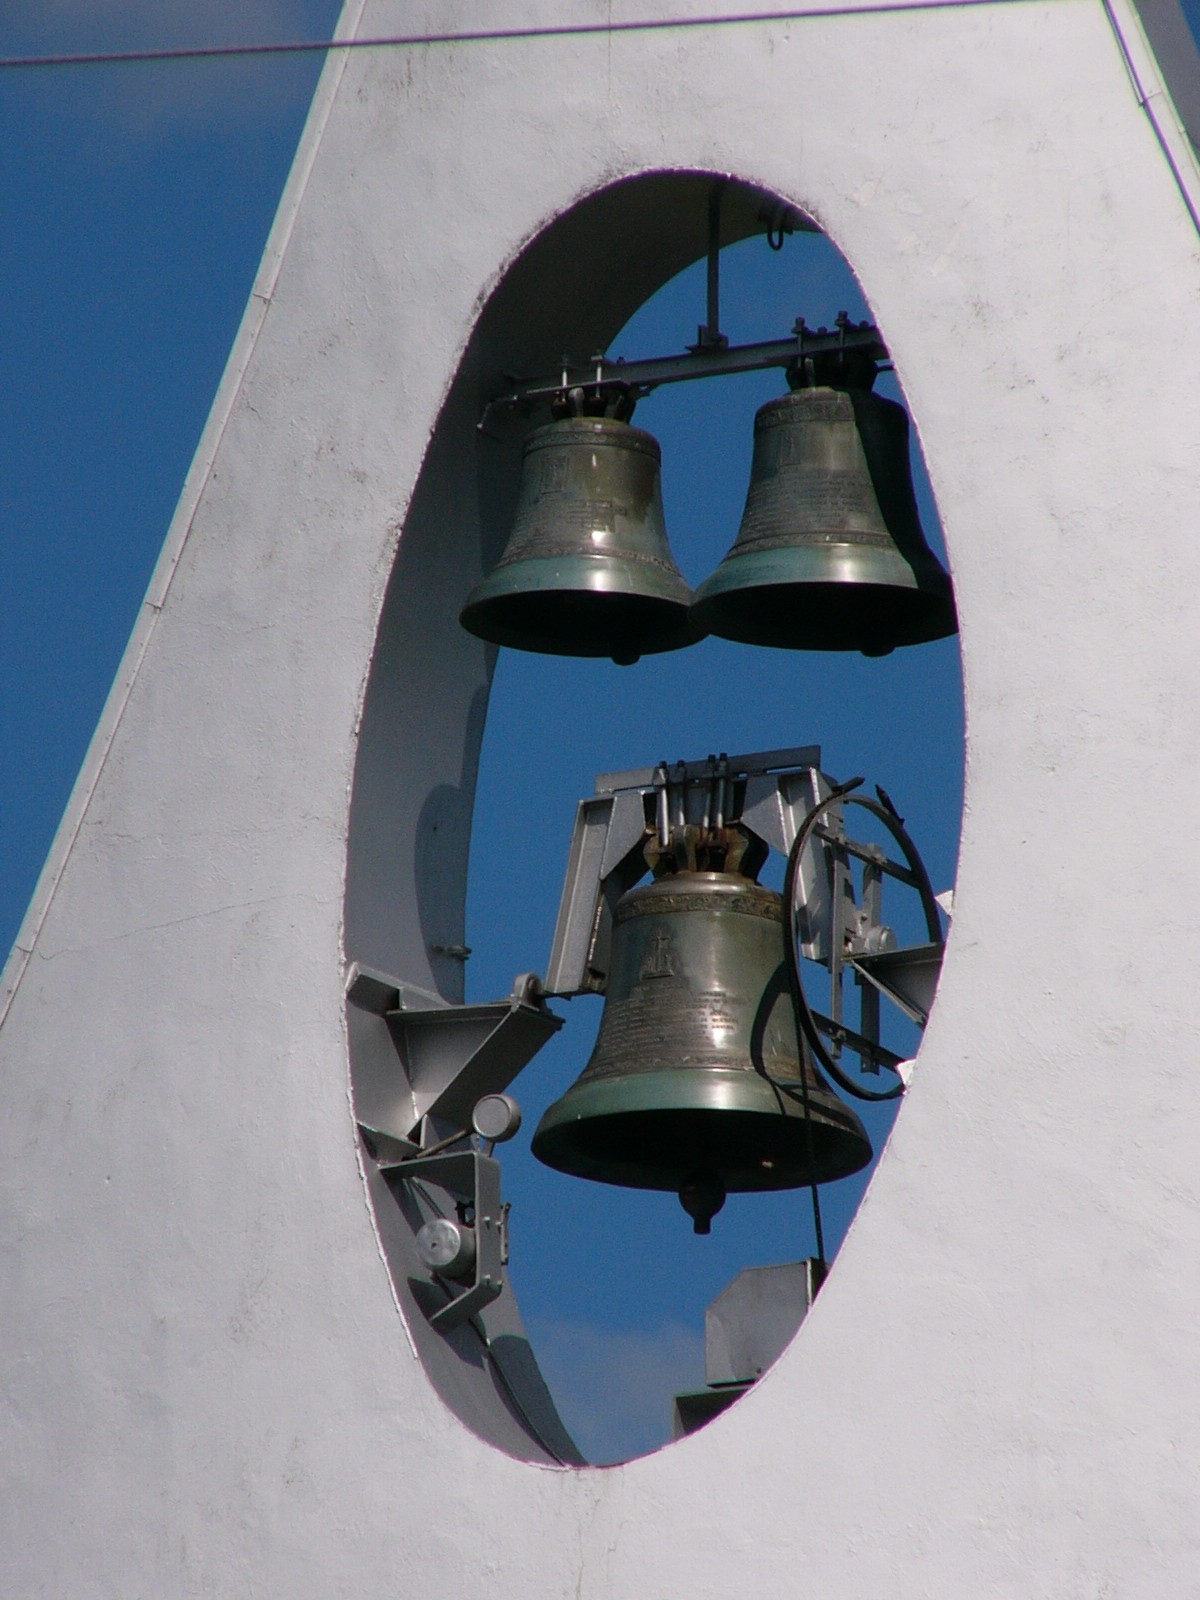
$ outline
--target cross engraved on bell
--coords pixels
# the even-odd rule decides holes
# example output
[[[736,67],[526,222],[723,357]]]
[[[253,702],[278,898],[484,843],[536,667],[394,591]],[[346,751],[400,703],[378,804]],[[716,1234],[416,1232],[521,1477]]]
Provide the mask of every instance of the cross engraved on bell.
[[[653,935],[650,947],[643,959],[639,973],[639,978],[672,977],[676,975],[672,959],[672,946],[670,936],[665,930],[659,930]]]
[[[538,498],[548,495],[565,493],[567,488],[567,459],[561,455],[556,456],[547,453],[542,455],[539,465],[537,491]]]

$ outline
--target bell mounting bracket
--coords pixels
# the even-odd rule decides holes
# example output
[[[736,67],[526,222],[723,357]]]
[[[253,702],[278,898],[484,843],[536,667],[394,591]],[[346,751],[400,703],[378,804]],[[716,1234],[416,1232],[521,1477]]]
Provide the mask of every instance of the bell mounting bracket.
[[[430,1324],[445,1334],[464,1324],[502,1293],[507,1252],[507,1208],[500,1200],[500,1166],[492,1154],[493,1143],[512,1137],[520,1123],[519,1110],[502,1093],[563,1021],[544,1006],[540,981],[534,973],[519,974],[506,1000],[458,1006],[355,962],[350,969],[347,996],[349,1004],[382,1019],[394,1047],[394,1070],[401,1080],[386,1127],[358,1120],[364,1146],[391,1188],[401,1185],[428,1207],[430,1190],[438,1191],[471,1235],[475,1254],[468,1284],[431,1271],[430,1293],[437,1284],[448,1298],[429,1313]],[[506,1101],[497,1121],[495,1101]],[[480,1116],[487,1102],[492,1102],[490,1116]]]
[[[402,1077],[401,1093],[392,1102],[399,1105],[386,1128],[360,1124],[379,1150],[398,1155],[428,1153],[432,1144],[468,1138],[474,1109],[482,1097],[502,1093],[564,1020],[545,1007],[541,981],[533,972],[518,975],[512,992],[505,1000],[457,1006],[358,963],[352,963],[347,990],[348,1003],[383,1018],[395,1048],[397,1073]]]
[[[701,761],[662,763],[655,767],[599,774],[594,795],[579,801],[544,992],[563,997],[605,991],[615,904],[647,872],[647,850],[667,850],[683,837],[700,840],[734,827],[765,851],[773,847],[786,857],[810,808],[828,797],[833,785],[819,770],[820,747],[809,746],[744,754],[711,756]],[[799,866],[799,937],[803,955],[828,964],[836,922],[831,901],[834,879],[823,839],[812,837]]]
[[[886,1094],[865,1094],[863,1098],[890,1098],[908,1084],[907,1062],[880,1042],[880,997],[885,997],[922,1030],[926,1026],[940,972],[944,946],[939,907],[922,860],[887,793],[876,785],[877,801],[853,792],[863,780],[857,777],[834,791],[833,802],[819,800],[803,820],[796,839],[801,861],[813,838],[822,841],[832,877],[831,924],[826,963],[830,976],[830,1010],[828,1016],[810,1006],[797,963],[794,967],[799,1022],[818,1062],[842,1087],[859,1092],[843,1075],[836,1061],[845,1048],[857,1055],[863,1070],[877,1075],[882,1065],[898,1074],[901,1083]],[[888,877],[914,890],[920,900],[926,934],[926,942],[901,947],[883,921],[882,886]],[[905,861],[895,862],[878,844],[861,842],[848,836],[844,820],[844,806],[862,807],[882,823],[902,852]],[[843,1010],[843,976],[853,974],[860,993],[859,1028],[848,1025]],[[856,859],[861,869],[861,890],[856,903],[850,865]],[[797,899],[804,892],[797,877]]]
[[[474,1259],[468,1283],[451,1282],[435,1271],[431,1274],[447,1295],[445,1303],[428,1313],[431,1326],[446,1334],[465,1323],[501,1295],[504,1285],[504,1267],[507,1257],[507,1206],[501,1203],[500,1164],[495,1158],[472,1148],[400,1159],[384,1157],[378,1163],[387,1181],[431,1185],[449,1195],[469,1220],[466,1224],[473,1236]]]
[[[508,378],[509,391],[489,400],[478,425],[483,432],[494,408],[515,408],[527,413],[548,405],[556,415],[616,416],[627,421],[637,401],[662,384],[775,368],[785,368],[791,388],[820,382],[870,388],[878,371],[891,363],[877,327],[866,320],[855,324],[844,310],[837,313],[833,328],[810,329],[802,316],[796,318],[789,338],[734,347],[720,328],[720,283],[721,211],[725,180],[718,179],[710,188],[707,211],[706,283],[706,321],[698,327],[696,342],[678,355],[627,362],[622,359],[609,361],[601,351],[583,365],[563,357],[558,377]],[[795,213],[764,215],[771,247],[778,250],[795,225]]]
[[[544,990],[562,998],[606,989],[615,906],[661,852],[688,850],[693,856],[706,839],[733,829],[764,856],[772,847],[788,858],[799,840],[793,908],[798,954],[829,969],[831,997],[828,1016],[804,1004],[809,1023],[825,1037],[835,1056],[848,1047],[868,1072],[902,1068],[901,1058],[880,1043],[880,998],[886,998],[914,1023],[925,1025],[940,971],[943,943],[936,902],[921,860],[889,801],[869,801],[837,786],[820,769],[820,748],[804,746],[599,774],[594,795],[579,802]],[[901,948],[883,920],[882,887],[888,878],[917,892],[926,922],[926,943]],[[881,820],[901,848],[905,861],[895,862],[876,844],[852,839],[845,826],[845,805],[863,806]],[[860,990],[859,1027],[853,1027],[843,1013],[842,987],[845,976],[853,976]],[[861,884],[857,897],[851,863],[857,860]]]

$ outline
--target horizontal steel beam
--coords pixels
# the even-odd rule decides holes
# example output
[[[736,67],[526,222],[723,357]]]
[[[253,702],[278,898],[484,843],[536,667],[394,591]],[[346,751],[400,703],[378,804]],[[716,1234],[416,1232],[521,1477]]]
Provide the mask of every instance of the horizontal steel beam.
[[[511,381],[511,390],[492,401],[488,408],[505,405],[530,407],[550,402],[573,389],[594,390],[622,388],[639,397],[663,384],[723,376],[775,367],[787,369],[810,357],[852,354],[886,363],[889,354],[873,324],[842,321],[833,329],[809,330],[801,319],[789,338],[740,346],[699,346],[678,355],[634,361],[611,360],[598,356],[587,363],[565,364],[557,375]]]

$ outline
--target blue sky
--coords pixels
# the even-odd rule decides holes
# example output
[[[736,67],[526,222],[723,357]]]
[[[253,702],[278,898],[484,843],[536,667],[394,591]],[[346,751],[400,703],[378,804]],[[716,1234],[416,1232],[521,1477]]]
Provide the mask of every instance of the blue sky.
[[[503,993],[517,970],[545,965],[576,799],[590,792],[595,772],[728,751],[818,743],[827,769],[840,778],[863,772],[890,791],[927,856],[938,889],[952,883],[961,803],[962,736],[957,641],[947,640],[870,661],[855,655],[763,650],[713,640],[623,669],[605,661],[558,661],[501,651],[488,721],[478,796],[468,912],[469,992],[476,999]],[[506,1189],[513,1201],[514,1279],[542,1360],[584,1420],[580,1430],[597,1453],[653,1442],[666,1420],[644,1397],[703,1382],[703,1309],[741,1266],[794,1259],[814,1249],[809,1195],[731,1196],[706,1239],[693,1236],[675,1197],[601,1187],[546,1172],[529,1156],[523,1138],[506,1155]],[[737,528],[748,474],[755,407],[782,391],[777,373],[661,389],[639,405],[635,419],[662,444],[665,511],[674,554],[690,583],[698,584],[724,555]],[[801,309],[813,323],[830,322],[840,308],[862,318],[868,310],[845,266],[825,239],[796,235],[775,255],[759,237],[723,253],[724,329],[736,344],[781,335]],[[588,996],[558,1005],[568,1024],[514,1085],[531,1129],[546,1104],[567,1088],[587,1059],[602,1002]],[[698,266],[654,298],[613,342],[612,350],[631,358],[681,349],[702,317],[705,281]],[[505,817],[537,816],[549,848],[516,875],[507,869]],[[865,1174],[822,1191],[827,1236],[838,1241],[865,1185]],[[878,1148],[891,1115],[872,1109],[864,1115]],[[490,839],[501,870],[486,870]],[[932,502],[925,494],[926,524],[932,530]],[[898,392],[886,376],[879,392]]]
[[[130,631],[233,338],[320,67],[318,56],[5,73],[0,105],[0,317],[4,318],[0,424],[0,560],[3,765],[0,769],[0,937],[13,939]],[[712,641],[623,670],[605,662],[554,662],[502,652],[485,743],[468,912],[469,990],[476,999],[504,994],[517,970],[544,968],[575,802],[599,770],[676,757],[818,741],[835,776],[864,772],[894,795],[942,888],[952,880],[961,794],[962,735],[956,645],[951,640],[877,660],[756,650]],[[673,1197],[635,1195],[545,1173],[527,1153],[537,1114],[583,1067],[600,1003],[581,999],[564,1008],[569,1024],[516,1086],[527,1124],[506,1157],[506,1188],[514,1203],[514,1277],[536,1345],[585,1444],[601,1459],[650,1447],[663,1437],[670,1390],[700,1381],[703,1308],[739,1266],[806,1255],[812,1246],[807,1196],[733,1197],[708,1240],[694,1239]],[[639,406],[637,421],[661,439],[668,525],[679,566],[698,583],[731,543],[742,504],[754,407],[780,390],[769,375],[663,390]],[[235,8],[198,0],[9,0],[0,14],[0,55],[329,36],[339,8],[329,0],[243,0]],[[777,256],[755,239],[726,254],[723,326],[734,342],[779,337],[801,311],[813,323],[868,310],[826,242],[797,236]],[[645,308],[611,348],[630,357],[680,350],[703,318],[703,280],[693,271]],[[533,818],[548,848],[514,880],[505,843],[516,820]],[[863,1185],[853,1179],[826,1194],[827,1227],[839,1238]]]

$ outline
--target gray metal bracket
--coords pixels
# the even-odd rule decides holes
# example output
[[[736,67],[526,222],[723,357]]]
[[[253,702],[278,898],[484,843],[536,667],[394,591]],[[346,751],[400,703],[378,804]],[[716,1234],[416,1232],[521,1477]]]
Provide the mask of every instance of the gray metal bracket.
[[[469,1130],[474,1105],[485,1094],[502,1092],[562,1024],[562,1020],[544,1006],[540,981],[532,974],[521,974],[506,1000],[457,1006],[356,964],[352,969],[347,992],[350,1003],[381,1015],[386,1023],[397,1054],[397,1070],[404,1074],[411,1097],[411,1110],[404,1119],[408,1126],[389,1129],[392,1142],[408,1140],[419,1147],[428,1118],[445,1127]]]
[[[815,806],[802,823],[801,837],[821,840],[834,870],[833,931],[827,965],[830,977],[830,1014],[819,1013],[808,1001],[798,968],[795,974],[801,1025],[818,1063],[842,1087],[850,1088],[836,1062],[845,1047],[858,1056],[862,1069],[875,1075],[883,1065],[898,1073],[901,1081],[893,1091],[863,1093],[863,1098],[890,1099],[904,1088],[903,1058],[880,1042],[880,996],[886,998],[920,1028],[926,1025],[936,990],[944,947],[940,906],[919,853],[885,792],[877,788],[878,800],[853,792],[863,780],[858,778],[838,789],[842,805]],[[892,929],[883,923],[883,885],[888,879],[914,890],[921,903],[927,937],[924,943],[898,947]],[[903,862],[893,860],[879,844],[854,839],[846,833],[843,807],[862,808],[882,824],[901,851]],[[844,1015],[843,977],[852,972],[859,990],[860,1011],[858,1028],[848,1025]],[[857,901],[851,879],[852,862],[860,864],[861,888]]]
[[[923,1028],[927,1024],[941,970],[944,942],[929,942],[923,944],[850,957],[849,964],[880,992],[900,1008],[909,1019]]]
[[[613,914],[617,900],[647,872],[643,846],[656,828],[663,843],[676,826],[707,826],[736,821],[765,846],[788,855],[805,815],[833,786],[819,770],[820,747],[805,746],[606,773],[596,778],[596,794],[579,801],[545,984],[545,993],[562,997],[605,990]],[[799,939],[804,956],[827,963],[837,929],[834,900],[847,887],[833,873],[829,853],[820,840],[813,839],[798,868]]]
[[[463,1150],[397,1160],[380,1160],[379,1165],[390,1181],[423,1182],[435,1185],[471,1207],[476,1254],[471,1281],[461,1292],[454,1293],[455,1286],[444,1278],[434,1276],[452,1295],[446,1304],[429,1315],[430,1325],[445,1334],[462,1325],[501,1295],[504,1285],[505,1215],[500,1196],[500,1165],[494,1158],[476,1150]]]

